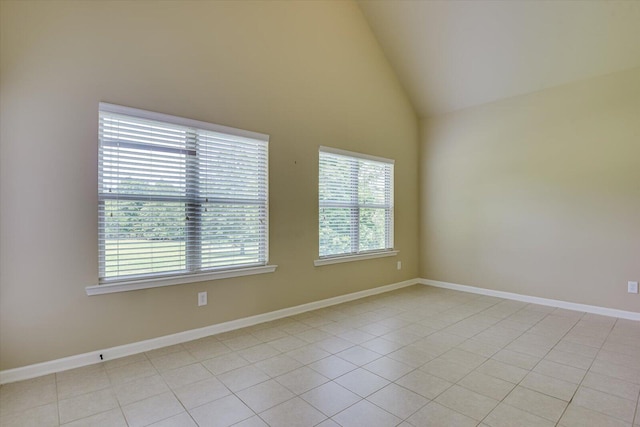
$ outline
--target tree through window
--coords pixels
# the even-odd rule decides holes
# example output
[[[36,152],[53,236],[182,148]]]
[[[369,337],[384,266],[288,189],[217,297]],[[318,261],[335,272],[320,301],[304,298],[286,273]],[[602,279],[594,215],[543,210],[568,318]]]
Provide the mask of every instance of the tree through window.
[[[319,254],[321,258],[393,250],[393,161],[371,156],[325,147],[321,147],[319,153]]]
[[[190,274],[214,270],[266,265],[268,258],[268,136],[187,119],[101,103],[99,122],[99,262],[101,281],[116,281],[158,276]]]

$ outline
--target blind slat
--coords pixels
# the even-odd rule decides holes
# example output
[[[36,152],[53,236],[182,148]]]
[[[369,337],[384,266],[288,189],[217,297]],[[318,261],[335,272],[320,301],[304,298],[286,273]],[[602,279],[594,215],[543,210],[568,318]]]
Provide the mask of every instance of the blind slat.
[[[99,120],[99,260],[101,281],[129,280],[136,277],[163,276],[170,274],[191,274],[217,268],[266,265],[268,250],[268,138],[253,139],[250,132],[139,110],[101,104]],[[226,129],[228,133],[210,129]],[[189,126],[183,123],[202,125]]]
[[[393,161],[339,150],[322,147],[319,152],[319,256],[325,257],[356,254],[365,252],[389,250],[393,248],[393,176],[394,166]]]

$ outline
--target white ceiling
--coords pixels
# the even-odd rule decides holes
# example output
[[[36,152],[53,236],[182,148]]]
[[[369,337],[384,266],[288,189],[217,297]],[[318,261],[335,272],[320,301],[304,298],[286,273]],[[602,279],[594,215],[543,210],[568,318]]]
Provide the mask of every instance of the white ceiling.
[[[617,1],[609,0],[589,1],[567,0],[544,1],[500,0],[477,0],[469,1],[435,0],[430,1],[404,0],[368,1],[362,0],[358,2],[388,58],[406,89],[419,115],[424,116],[452,111],[571,82],[640,66],[640,0]]]

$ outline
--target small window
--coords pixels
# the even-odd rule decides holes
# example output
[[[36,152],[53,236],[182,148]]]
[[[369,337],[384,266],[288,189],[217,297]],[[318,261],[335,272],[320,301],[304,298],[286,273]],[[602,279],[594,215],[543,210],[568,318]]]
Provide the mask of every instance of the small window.
[[[198,273],[262,266],[268,262],[268,136],[260,134],[172,116],[101,103],[99,110],[99,280],[103,283],[192,275]]]
[[[393,211],[394,207],[393,186],[394,165],[392,160],[375,157],[321,146],[319,153],[319,258],[340,257],[388,251],[393,251]]]

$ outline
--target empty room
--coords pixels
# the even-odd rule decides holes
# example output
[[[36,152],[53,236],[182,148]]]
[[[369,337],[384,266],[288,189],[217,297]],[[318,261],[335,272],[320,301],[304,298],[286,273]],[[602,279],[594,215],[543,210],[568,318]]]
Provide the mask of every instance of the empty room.
[[[99,426],[445,427],[640,426],[640,1],[283,0],[0,0],[0,427]]]

